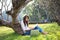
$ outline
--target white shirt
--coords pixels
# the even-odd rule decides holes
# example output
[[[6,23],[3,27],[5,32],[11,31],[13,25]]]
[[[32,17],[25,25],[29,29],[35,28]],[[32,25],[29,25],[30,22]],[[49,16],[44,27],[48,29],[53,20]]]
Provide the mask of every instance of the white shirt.
[[[20,23],[22,28],[25,33],[26,31],[24,30],[30,30],[30,28],[26,25],[24,25],[23,19]]]

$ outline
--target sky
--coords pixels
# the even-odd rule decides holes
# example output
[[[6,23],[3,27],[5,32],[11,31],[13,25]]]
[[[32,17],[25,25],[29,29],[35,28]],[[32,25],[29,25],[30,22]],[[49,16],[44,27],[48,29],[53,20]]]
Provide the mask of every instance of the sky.
[[[8,11],[11,10],[12,7],[12,0],[0,0],[0,10],[2,8],[2,15],[4,20],[7,20],[7,18],[8,16],[7,16],[6,11]],[[12,21],[12,19],[11,16],[9,16],[9,21]],[[2,2],[3,2],[3,6],[2,6]],[[7,10],[7,6],[8,6],[8,10]],[[2,17],[0,16],[0,20]],[[5,10],[6,7],[6,10]],[[8,5],[9,5],[9,6]],[[5,6],[5,7],[4,7]]]
[[[6,8],[7,12],[8,11],[11,10],[12,6],[12,0],[0,0],[0,10],[1,8],[2,7],[2,12],[3,10],[4,12]],[[35,1],[31,1],[27,6],[33,3]],[[2,1],[3,3],[3,7],[2,5]],[[7,6],[8,6],[8,10],[7,10]]]
[[[1,7],[2,7],[2,11],[5,11],[5,8],[7,10],[7,8],[8,8],[8,10],[11,10],[12,7],[12,0],[0,0],[0,9],[1,9]],[[2,2],[3,2],[3,6],[2,6]],[[7,7],[8,6],[8,7]]]

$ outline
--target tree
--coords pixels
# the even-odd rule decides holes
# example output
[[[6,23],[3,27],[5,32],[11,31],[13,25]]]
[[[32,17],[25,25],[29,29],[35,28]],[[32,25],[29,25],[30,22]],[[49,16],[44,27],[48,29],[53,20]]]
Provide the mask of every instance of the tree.
[[[17,20],[16,18],[18,14],[18,11],[25,7],[27,4],[28,3],[33,0],[12,0],[12,2],[13,8],[10,10],[5,12],[12,17],[12,22],[9,22],[2,19],[0,19],[0,25],[2,26],[3,25],[11,28],[16,32],[19,34],[23,34],[23,31],[20,24]]]
[[[60,0],[38,0],[39,3],[41,7],[45,9],[46,10],[48,14],[52,16],[51,18],[54,18],[52,19],[60,25]]]
[[[55,20],[60,26],[60,0],[51,0],[50,2],[50,6],[49,4],[50,8],[49,9],[52,13],[55,18]]]

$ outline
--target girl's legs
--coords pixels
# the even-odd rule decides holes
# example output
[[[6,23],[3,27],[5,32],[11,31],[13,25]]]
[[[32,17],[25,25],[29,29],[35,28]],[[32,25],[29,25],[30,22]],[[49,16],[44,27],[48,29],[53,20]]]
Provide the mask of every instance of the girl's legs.
[[[47,32],[44,32],[42,28],[41,29],[38,25],[33,29],[36,30],[40,30],[38,31],[44,34],[47,34]]]
[[[29,30],[25,33],[23,34],[25,35],[30,35],[31,30]]]
[[[39,32],[43,32],[42,28],[38,27],[37,25],[33,30],[39,30]],[[31,30],[30,30],[25,33],[23,34],[26,35],[30,35]]]
[[[34,29],[35,30],[39,30],[39,32],[43,32],[43,29],[41,28],[37,25]]]
[[[41,29],[38,25],[33,29],[36,30],[40,30],[38,31],[44,34],[47,34],[47,32],[44,32],[42,28]],[[23,34],[26,35],[30,35],[31,30],[30,30],[25,33]]]

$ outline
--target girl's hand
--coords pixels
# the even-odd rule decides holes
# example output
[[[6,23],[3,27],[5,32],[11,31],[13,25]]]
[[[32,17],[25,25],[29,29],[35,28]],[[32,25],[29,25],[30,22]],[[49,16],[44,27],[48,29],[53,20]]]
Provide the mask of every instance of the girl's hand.
[[[32,27],[28,27],[32,30],[35,28]]]

